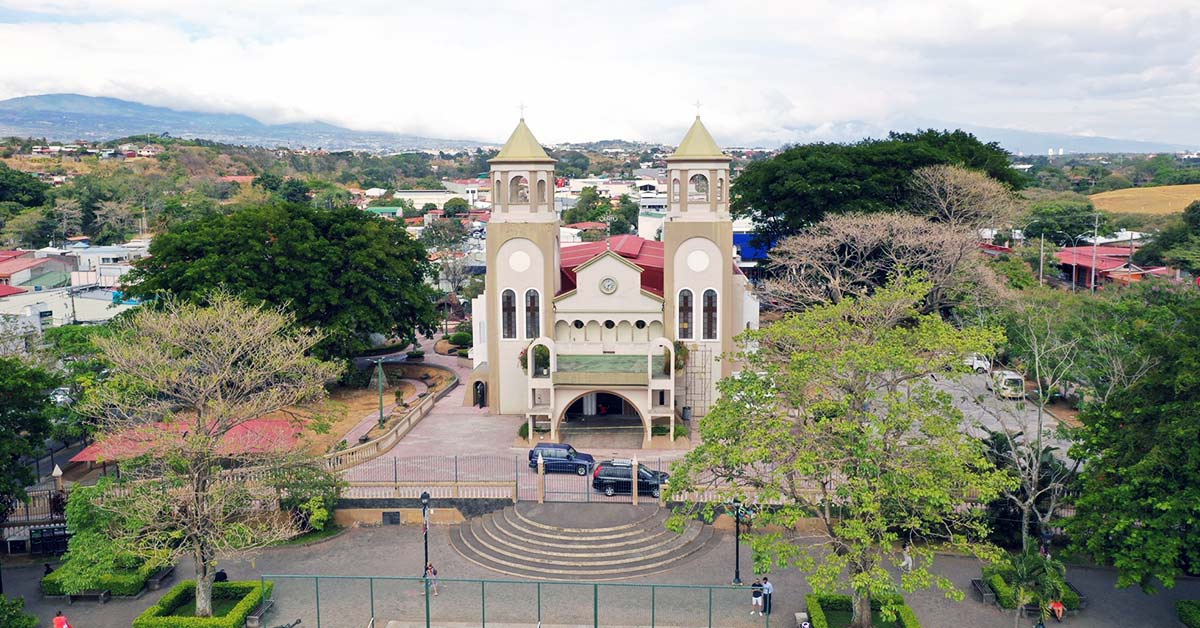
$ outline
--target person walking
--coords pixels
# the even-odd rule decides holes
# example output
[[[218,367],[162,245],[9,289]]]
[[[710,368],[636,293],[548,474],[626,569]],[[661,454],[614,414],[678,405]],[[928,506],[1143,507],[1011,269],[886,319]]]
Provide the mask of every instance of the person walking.
[[[53,628],[71,628],[69,622],[60,609],[56,614],[53,619]]]
[[[425,576],[430,582],[430,588],[434,596],[438,596],[438,572],[432,563],[427,563],[425,571]]]
[[[907,541],[903,546],[902,553],[903,559],[900,568],[911,573],[913,566],[913,559],[910,553],[910,545]]]
[[[750,611],[750,615],[754,615],[756,610],[761,617],[763,614],[763,587],[762,582],[757,578],[751,586],[752,606]]]
[[[772,602],[774,587],[767,577],[762,577],[763,595],[763,609],[760,615],[770,615],[772,611]]]

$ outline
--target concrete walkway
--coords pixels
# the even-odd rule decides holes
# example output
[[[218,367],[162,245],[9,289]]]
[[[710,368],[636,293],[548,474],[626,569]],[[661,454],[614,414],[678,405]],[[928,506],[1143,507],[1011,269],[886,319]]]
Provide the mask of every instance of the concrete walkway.
[[[235,579],[256,579],[263,574],[420,577],[423,552],[421,527],[354,528],[335,538],[309,547],[282,547],[264,551],[254,560],[226,561],[220,565]],[[732,577],[734,551],[732,534],[722,531],[716,549],[663,573],[593,588],[590,584],[542,584],[541,593],[544,624],[591,625],[594,592],[600,595],[597,605],[603,626],[650,625],[651,594],[649,587],[631,586],[655,583],[726,585]],[[538,584],[532,582],[490,583],[458,582],[453,579],[496,578],[494,574],[463,559],[449,547],[450,527],[434,526],[429,535],[430,559],[439,569],[439,595],[430,599],[434,626],[481,625],[485,599],[487,624],[537,625]],[[1175,589],[1148,596],[1135,589],[1115,589],[1115,571],[1071,567],[1067,577],[1091,599],[1091,606],[1065,624],[1101,628],[1177,628],[1174,605],[1179,599],[1200,599],[1200,579],[1182,579]],[[270,614],[265,625],[273,626],[301,618],[303,628],[364,628],[371,615],[371,589],[367,578],[314,581],[314,578],[276,579],[275,597],[278,609]],[[77,628],[125,627],[166,590],[134,600],[114,600],[103,606],[83,601],[67,608],[62,602],[42,600],[36,589],[41,566],[4,567],[6,593],[25,596],[29,607],[47,626],[56,609],[62,608]],[[906,596],[925,628],[1009,628],[1014,624],[1012,615],[975,600],[971,595],[956,603],[934,589]],[[374,583],[374,604],[378,627],[389,621],[423,622],[425,603],[419,583],[412,581],[379,580]],[[707,626],[708,590],[659,588],[654,593],[654,616],[658,626]],[[803,574],[792,568],[769,574],[776,587],[774,626],[793,627],[792,613],[803,609],[805,595],[810,591]],[[765,618],[750,617],[748,590],[713,590],[713,625],[733,628],[766,626]],[[965,591],[980,569],[975,560],[939,555],[934,569]],[[743,547],[742,580],[753,580],[747,550]],[[175,582],[188,577],[192,566],[180,564]],[[1017,625],[1026,628],[1034,622],[1024,619]],[[321,622],[317,621],[318,586]]]
[[[378,424],[379,413],[375,411],[365,415],[361,421],[345,435],[344,439],[352,446],[357,444],[359,437],[369,432],[371,428]],[[416,379],[400,378],[398,381],[407,383],[414,387],[414,392],[403,400],[411,406],[419,398],[420,394],[428,391],[428,385],[424,382]],[[384,404],[384,416],[394,412],[399,407],[398,403]]]

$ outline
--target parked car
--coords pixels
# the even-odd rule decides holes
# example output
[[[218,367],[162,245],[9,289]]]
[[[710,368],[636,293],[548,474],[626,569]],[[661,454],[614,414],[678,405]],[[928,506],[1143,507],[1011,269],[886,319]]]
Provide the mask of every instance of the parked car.
[[[633,468],[632,461],[627,459],[605,460],[596,465],[592,484],[593,488],[609,496],[619,493],[627,494],[632,492],[632,483],[631,479]],[[658,498],[661,493],[661,487],[666,484],[669,474],[659,471],[654,471],[639,463],[637,476],[639,494],[643,494]]]
[[[594,463],[593,455],[579,452],[568,444],[548,443],[539,443],[529,451],[529,465],[531,469],[536,469],[538,454],[542,456],[546,472],[573,472],[580,476],[586,476]]]
[[[1002,370],[994,373],[987,383],[987,388],[992,391],[997,397],[1012,399],[1021,399],[1025,397],[1025,385],[1024,378],[1018,373],[1008,370]]]
[[[988,372],[992,369],[992,364],[989,358],[980,354],[976,354],[972,353],[967,355],[964,359],[964,364],[973,371],[979,374],[983,374]]]

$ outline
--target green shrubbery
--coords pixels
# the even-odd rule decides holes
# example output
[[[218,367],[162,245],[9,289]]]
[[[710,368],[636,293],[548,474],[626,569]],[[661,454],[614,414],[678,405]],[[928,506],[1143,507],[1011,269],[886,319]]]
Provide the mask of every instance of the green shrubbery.
[[[986,566],[982,570],[982,577],[996,595],[997,602],[1003,609],[1015,609],[1017,605],[1016,600],[1016,590],[1010,583],[1013,576],[1013,569],[1011,565],[1002,564]],[[1079,595],[1064,582],[1062,588],[1061,601],[1068,611],[1078,611],[1081,607],[1081,600]],[[1050,600],[1041,600],[1035,592],[1030,603],[1045,606]]]
[[[473,342],[473,337],[471,333],[463,332],[455,332],[449,336],[448,341],[452,344],[461,347],[471,346]]]
[[[1200,600],[1182,600],[1177,603],[1176,607],[1179,620],[1188,628],[1200,628]]]
[[[262,588],[258,581],[238,581],[213,584],[212,596],[214,600],[221,599],[241,599],[225,616],[204,618],[197,617],[171,616],[174,610],[188,603],[195,594],[195,580],[187,580],[174,587],[153,606],[149,608],[133,621],[132,628],[243,628],[247,616],[257,608],[264,599],[269,599],[273,589],[273,582],[267,581]]]
[[[166,565],[165,551],[162,558],[143,562],[141,558],[129,555],[121,555],[116,562],[116,568],[114,572],[94,577],[82,576],[78,559],[70,559],[52,573],[43,578],[41,584],[44,595],[59,596],[86,590],[107,590],[114,596],[134,596],[141,592],[150,577]],[[84,580],[84,584],[79,584],[79,578]]]
[[[410,359],[423,359],[425,354],[424,350],[414,350],[406,353],[406,356]]]
[[[39,628],[40,624],[39,620],[34,616],[24,612],[24,599],[18,598],[11,599],[0,595],[0,626],[7,628]]]
[[[456,353],[458,357],[462,358],[466,358],[470,357],[470,350],[465,348],[463,349],[459,349]]]
[[[849,595],[819,595],[811,594],[805,597],[810,621],[813,628],[831,628],[825,615],[825,610],[852,611],[852,601]],[[883,596],[871,599],[871,607],[873,611],[878,611],[886,604],[899,605],[896,621],[904,628],[922,628],[911,608],[905,605],[902,597],[898,595],[892,596]]]

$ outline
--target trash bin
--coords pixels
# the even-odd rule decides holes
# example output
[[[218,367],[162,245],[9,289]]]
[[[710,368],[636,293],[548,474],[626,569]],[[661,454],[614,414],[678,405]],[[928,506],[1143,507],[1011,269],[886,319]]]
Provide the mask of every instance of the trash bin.
[[[692,414],[692,406],[683,406],[681,410],[681,416],[682,420],[687,421],[691,420]]]

